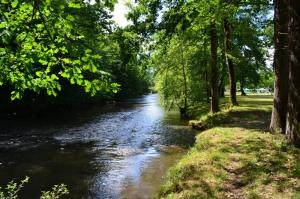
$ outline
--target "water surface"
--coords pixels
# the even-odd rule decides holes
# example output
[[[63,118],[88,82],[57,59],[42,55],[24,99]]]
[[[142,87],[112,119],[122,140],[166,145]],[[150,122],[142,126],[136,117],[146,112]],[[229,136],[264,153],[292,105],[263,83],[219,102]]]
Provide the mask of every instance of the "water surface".
[[[38,198],[40,191],[49,189],[53,184],[67,183],[70,192],[69,198],[95,198],[108,199],[126,198],[135,199],[152,198],[157,192],[164,179],[167,169],[174,164],[194,141],[194,135],[186,125],[186,121],[180,119],[178,113],[164,111],[159,104],[158,94],[151,94],[140,98],[106,106],[94,106],[90,108],[55,117],[39,119],[33,118],[14,120],[2,120],[0,132],[0,186],[5,185],[10,179],[20,179],[26,176],[30,176],[30,182],[22,191],[21,198]]]

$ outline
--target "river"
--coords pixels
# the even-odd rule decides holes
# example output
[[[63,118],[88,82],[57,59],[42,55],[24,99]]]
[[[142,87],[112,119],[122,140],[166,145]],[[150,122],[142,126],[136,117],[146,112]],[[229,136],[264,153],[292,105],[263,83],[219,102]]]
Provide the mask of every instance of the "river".
[[[68,187],[70,194],[68,198],[81,199],[97,198],[102,199],[116,199],[120,198],[137,199],[152,198],[159,190],[160,185],[164,182],[167,169],[176,163],[179,159],[194,142],[194,134],[187,126],[187,121],[181,120],[177,112],[166,112],[159,104],[159,96],[155,94],[150,94],[139,98],[105,106],[95,106],[81,110],[77,110],[67,115],[59,115],[55,117],[42,118],[10,119],[0,121],[0,186],[3,186],[13,179],[20,180],[26,176],[30,176],[30,181],[23,189],[20,194],[20,198],[29,199],[38,198],[42,190],[47,190],[55,184],[65,183]]]

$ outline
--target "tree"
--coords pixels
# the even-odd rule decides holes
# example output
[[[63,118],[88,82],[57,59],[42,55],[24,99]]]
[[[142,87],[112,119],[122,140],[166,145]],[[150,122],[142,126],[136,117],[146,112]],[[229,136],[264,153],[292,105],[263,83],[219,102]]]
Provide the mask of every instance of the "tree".
[[[300,71],[300,30],[299,32],[300,24],[300,2],[297,0],[290,0],[289,32],[288,36],[289,40],[289,48],[290,58],[289,56],[290,63],[289,78],[288,101],[287,121],[286,128],[286,133],[288,141],[295,144],[299,146],[300,144],[300,77],[299,79]]]
[[[289,42],[288,33],[288,24],[289,16],[288,6],[289,0],[274,0],[274,30],[275,46],[274,61],[273,65],[275,73],[274,99],[274,103],[273,107],[271,120],[270,127],[271,132],[276,133],[285,133],[288,97],[289,79],[288,81],[289,66],[290,62],[289,61],[288,40]]]
[[[274,19],[275,25],[275,39],[276,37],[275,46],[274,64],[275,74],[275,91],[273,109],[270,128],[273,133],[279,132],[286,134],[287,142],[300,146],[300,81],[299,77],[300,71],[300,33],[299,29],[300,25],[300,2],[295,0],[287,0],[285,1],[275,1],[275,15]]]
[[[188,104],[194,104],[211,98],[211,112],[215,112],[219,111],[219,99],[228,81],[231,88],[231,103],[237,106],[236,93],[236,79],[243,80],[242,83],[246,86],[258,84],[266,66],[264,61],[266,52],[264,42],[266,37],[263,33],[264,27],[269,18],[263,17],[269,10],[269,5],[267,0],[246,1],[237,0],[231,1],[215,0],[207,1],[203,0],[199,1],[159,1],[155,0],[147,1],[143,0],[137,2],[137,5],[131,7],[131,11],[129,15],[136,27],[140,28],[141,34],[146,36],[153,43],[157,45],[153,52],[161,51],[158,46],[164,46],[165,50],[159,53],[154,53],[159,63],[157,75],[159,92],[165,97],[170,96],[180,99],[178,93],[184,92],[184,84],[179,83],[187,82],[187,99]],[[168,66],[165,58],[169,56],[168,52],[173,52],[173,40],[175,37],[178,43],[183,42],[183,49],[187,49],[191,45],[198,49],[196,54],[192,51],[186,53],[190,55],[185,57],[187,64],[174,64],[175,60],[178,60],[182,53],[180,49],[173,55]],[[173,69],[173,71],[169,71],[168,80],[166,73],[161,72],[161,66]],[[172,65],[176,65],[182,69],[188,69],[180,72],[174,69]],[[202,85],[197,87],[202,90],[194,91],[193,84]],[[200,72],[197,79],[193,74]],[[228,78],[226,78],[226,68],[228,68]],[[208,46],[212,46],[210,49],[202,50]],[[157,13],[160,10],[162,14],[158,17]],[[199,96],[198,100],[195,100],[194,96]],[[187,79],[182,74],[186,73]],[[208,97],[203,100],[202,96]],[[175,75],[179,80],[174,79]],[[176,84],[179,88],[174,88]],[[209,92],[206,90],[209,86]],[[243,78],[241,75],[243,71]]]
[[[211,22],[210,31],[210,42],[211,48],[211,112],[214,113],[218,112],[220,110],[219,105],[219,100],[218,81],[218,76],[217,57],[218,41],[217,34],[216,25],[214,21]]]
[[[149,59],[145,52],[148,50],[141,46],[142,38],[139,34],[135,32],[135,28],[132,26],[128,26],[124,28],[119,28],[115,31],[113,35],[116,42],[119,48],[119,58],[120,63],[112,67],[112,74],[114,74],[114,78],[117,83],[120,84],[120,90],[116,97],[122,98],[138,96],[148,91],[148,87],[150,83],[147,69],[147,62]]]
[[[224,24],[225,44],[225,54],[226,64],[228,68],[229,81],[230,87],[230,104],[233,106],[239,105],[238,104],[236,97],[236,85],[235,74],[234,70],[233,61],[228,54],[231,50],[231,35],[230,24],[228,20],[226,19],[225,18],[223,22]]]

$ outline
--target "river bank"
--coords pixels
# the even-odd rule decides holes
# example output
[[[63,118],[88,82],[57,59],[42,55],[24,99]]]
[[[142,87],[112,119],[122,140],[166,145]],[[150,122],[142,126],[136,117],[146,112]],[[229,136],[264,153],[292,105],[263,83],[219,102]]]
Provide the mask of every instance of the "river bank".
[[[238,199],[245,198],[299,198],[300,178],[300,151],[292,146],[287,145],[282,135],[272,135],[268,132],[268,128],[272,105],[272,96],[252,95],[254,96],[239,97],[240,106],[223,112],[215,120],[210,117],[205,118],[209,125],[207,125],[210,129],[198,133],[194,147],[180,160],[178,164],[170,169],[168,174],[167,181],[161,190],[159,198],[170,198],[174,199],[179,198],[234,198]]]

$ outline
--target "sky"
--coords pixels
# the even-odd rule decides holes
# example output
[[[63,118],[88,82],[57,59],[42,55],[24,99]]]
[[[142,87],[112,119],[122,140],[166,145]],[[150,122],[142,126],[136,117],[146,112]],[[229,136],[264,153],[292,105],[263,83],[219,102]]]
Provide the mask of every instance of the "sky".
[[[125,5],[125,2],[129,1],[127,0],[118,0],[118,2],[115,6],[115,8],[113,14],[113,19],[116,23],[118,25],[121,27],[125,27],[126,25],[130,24],[127,20],[125,16],[127,14],[128,10]],[[91,4],[95,4],[95,0],[85,0],[85,2],[87,2]]]
[[[121,27],[124,27],[130,23],[126,20],[125,16],[128,11],[128,10],[125,5],[126,0],[118,0],[118,2],[115,6],[115,8],[113,14],[113,18],[116,23]]]

